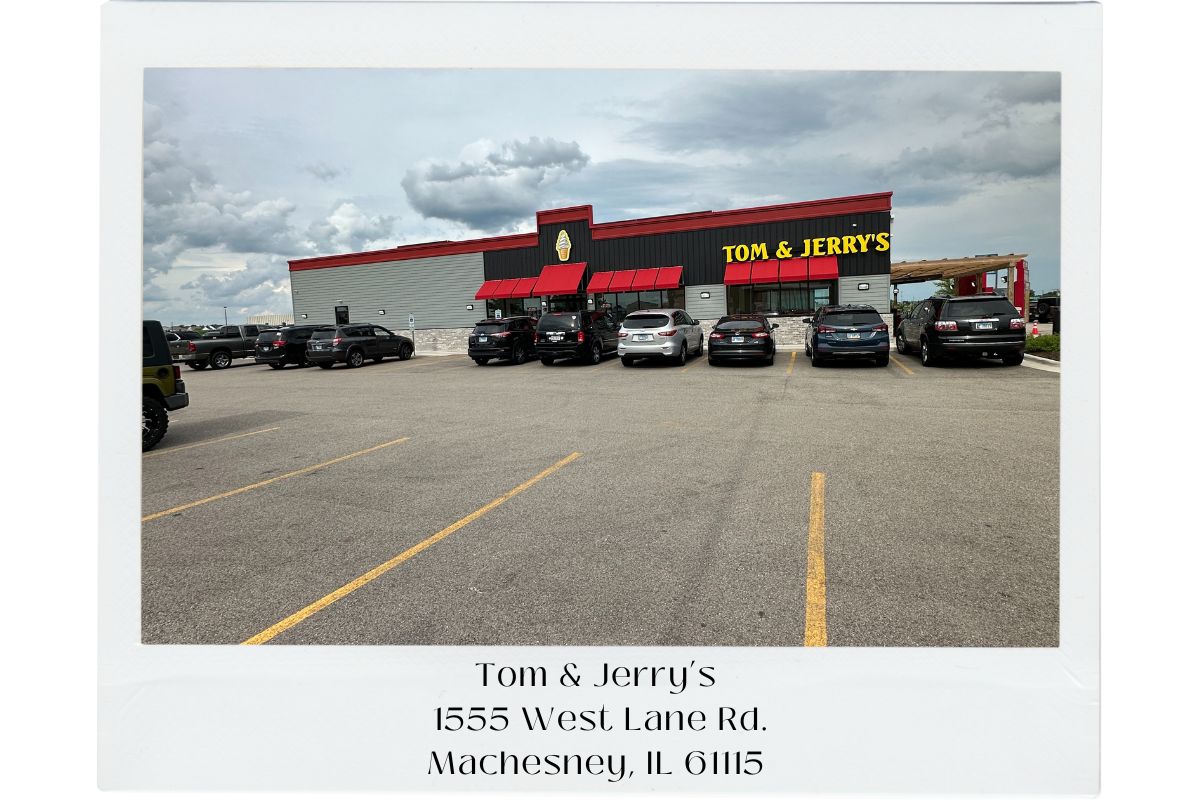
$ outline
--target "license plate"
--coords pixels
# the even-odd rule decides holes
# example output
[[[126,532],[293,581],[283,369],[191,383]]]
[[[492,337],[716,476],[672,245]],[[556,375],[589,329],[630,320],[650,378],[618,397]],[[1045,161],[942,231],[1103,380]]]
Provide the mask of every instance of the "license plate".
[[[269,346],[262,346],[261,345],[260,350],[264,352],[269,352],[272,348]]]
[[[745,338],[741,336],[732,336],[731,339],[731,343],[744,343]]]
[[[563,334],[558,333],[556,334],[550,334],[548,339],[552,342],[561,342],[563,339]]]
[[[846,334],[848,339],[861,339],[861,334],[857,332],[850,332]]]
[[[312,347],[313,350],[322,350],[324,349],[324,345],[317,344]]]
[[[974,324],[976,330],[995,330],[995,322],[978,322]]]
[[[485,343],[488,341],[488,337],[486,335],[482,335],[477,337],[477,343]]]
[[[652,337],[648,334],[635,334],[633,338],[636,341],[650,341]]]

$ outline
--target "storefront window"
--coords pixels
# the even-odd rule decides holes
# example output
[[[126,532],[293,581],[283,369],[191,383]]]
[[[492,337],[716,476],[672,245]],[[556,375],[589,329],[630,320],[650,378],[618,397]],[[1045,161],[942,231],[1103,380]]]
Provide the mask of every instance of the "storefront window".
[[[562,311],[579,311],[585,309],[586,299],[583,295],[558,295],[545,298],[548,304],[547,311],[553,312]]]
[[[488,300],[486,307],[486,318],[495,318],[495,313],[498,309],[502,317],[509,317],[526,315],[525,304],[529,302],[526,298],[507,298],[505,299]]]
[[[742,314],[753,313],[792,316],[811,314],[818,308],[836,301],[835,283],[829,281],[817,282],[787,283],[771,283],[731,286],[727,287],[727,314]]]
[[[609,304],[609,309],[617,321],[622,320],[627,314],[640,310],[658,308],[685,308],[685,293],[682,286],[677,289],[595,294],[594,299],[596,309],[603,310],[605,303]]]

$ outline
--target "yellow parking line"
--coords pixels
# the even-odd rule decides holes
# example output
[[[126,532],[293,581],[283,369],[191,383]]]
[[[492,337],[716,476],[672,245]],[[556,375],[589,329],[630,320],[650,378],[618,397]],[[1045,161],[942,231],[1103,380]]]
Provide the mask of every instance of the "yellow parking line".
[[[805,631],[804,646],[809,647],[822,647],[827,645],[826,614],[826,590],[824,548],[824,497],[825,473],[813,472],[811,476],[806,591]]]
[[[277,426],[272,428],[265,429],[203,441],[191,444],[158,450],[154,450],[143,454],[144,459],[145,458],[186,450],[215,443],[232,440],[267,432],[277,431],[281,428]]]
[[[798,353],[793,350],[786,373],[787,376],[792,376]]]
[[[452,524],[339,588],[243,642],[246,646],[264,643],[372,581],[436,543],[467,525],[581,456],[580,452],[574,452],[533,477]]]
[[[900,368],[904,372],[909,375],[914,375],[913,371],[900,361],[892,356],[890,359],[891,363]]]
[[[211,502],[240,494],[292,477],[304,474],[379,450],[388,447],[408,441],[410,437],[403,437],[394,440],[314,465],[306,467],[277,476],[236,489],[145,516],[141,519],[143,523],[193,508]]]

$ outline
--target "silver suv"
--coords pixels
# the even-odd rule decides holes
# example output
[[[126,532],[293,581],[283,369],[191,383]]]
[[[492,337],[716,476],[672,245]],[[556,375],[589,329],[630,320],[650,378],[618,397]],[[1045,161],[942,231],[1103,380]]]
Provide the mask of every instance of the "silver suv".
[[[631,366],[638,358],[653,358],[668,359],[679,365],[684,365],[690,355],[702,355],[704,341],[702,327],[682,309],[647,309],[631,313],[622,321],[618,334],[618,352],[624,366]]]

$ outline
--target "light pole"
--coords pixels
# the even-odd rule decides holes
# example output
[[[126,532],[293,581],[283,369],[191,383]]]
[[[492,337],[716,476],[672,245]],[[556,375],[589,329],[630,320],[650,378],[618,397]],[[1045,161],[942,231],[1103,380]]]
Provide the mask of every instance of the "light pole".
[[[226,326],[228,326],[228,321],[227,306],[223,306],[225,325]]]

